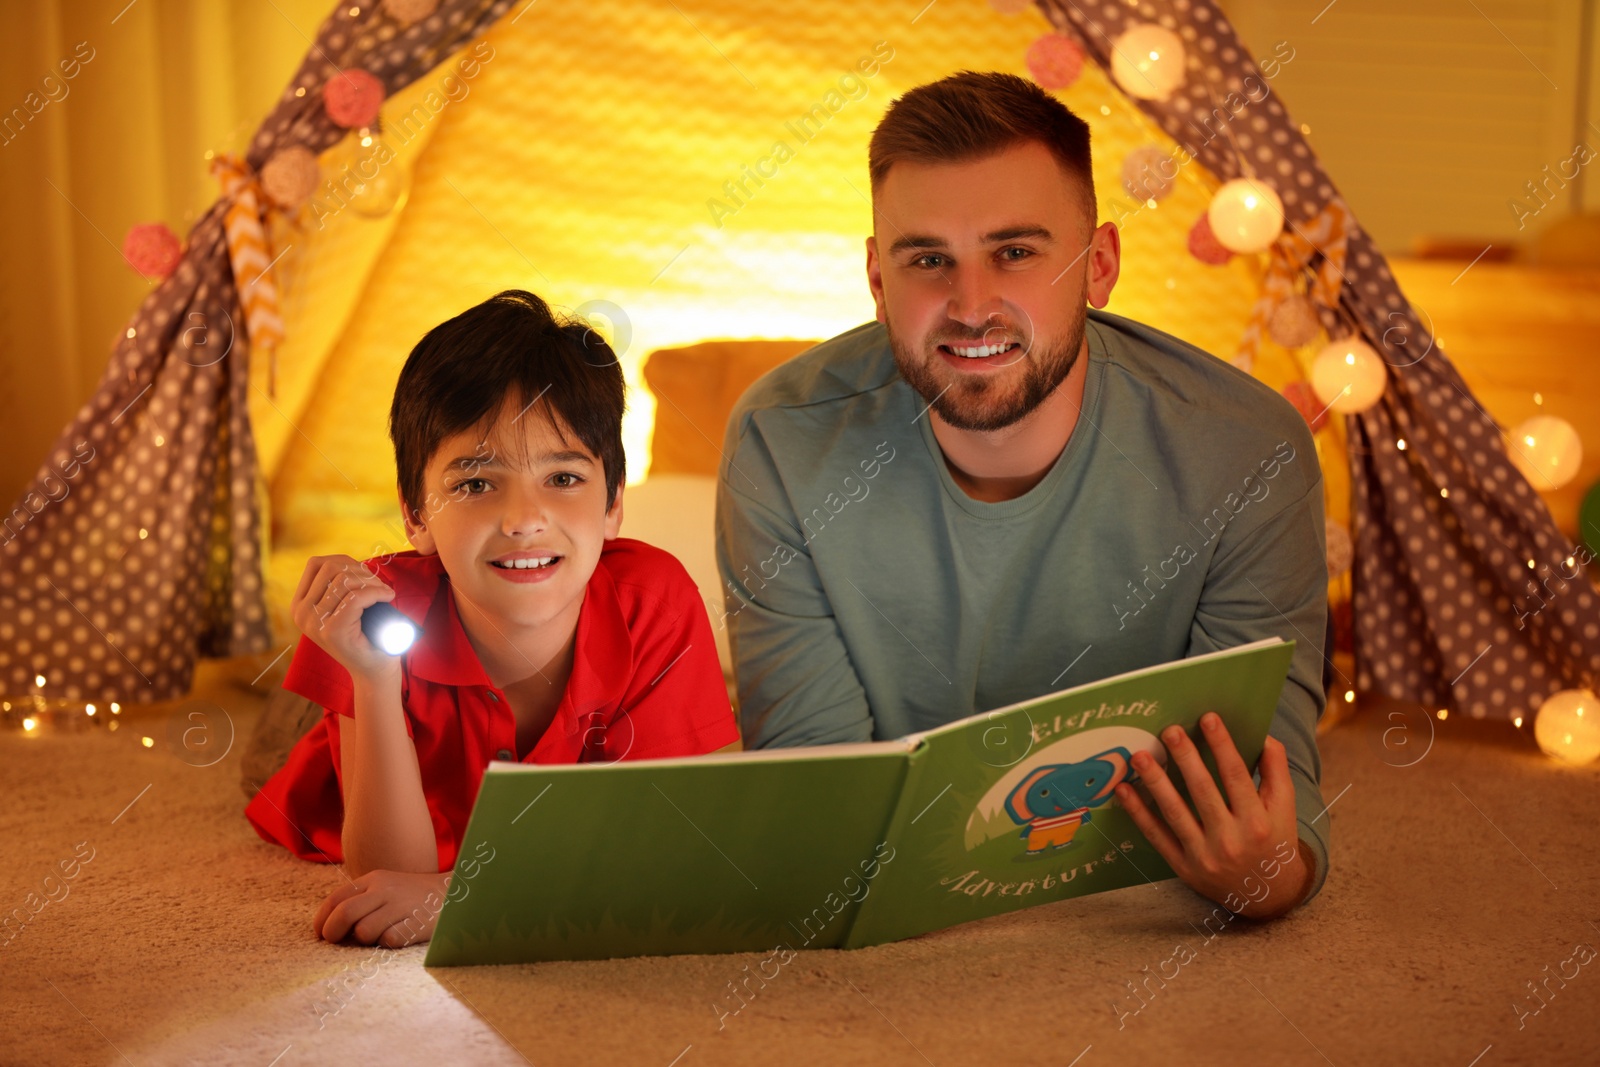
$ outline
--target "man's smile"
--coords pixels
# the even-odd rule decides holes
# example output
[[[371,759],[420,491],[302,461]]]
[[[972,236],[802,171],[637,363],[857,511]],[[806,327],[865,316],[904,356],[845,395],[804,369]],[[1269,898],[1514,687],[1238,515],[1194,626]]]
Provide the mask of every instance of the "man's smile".
[[[944,363],[960,370],[976,372],[986,368],[1000,369],[1018,363],[1026,355],[1020,343],[1010,343],[972,345],[964,344],[942,344],[936,347]]]

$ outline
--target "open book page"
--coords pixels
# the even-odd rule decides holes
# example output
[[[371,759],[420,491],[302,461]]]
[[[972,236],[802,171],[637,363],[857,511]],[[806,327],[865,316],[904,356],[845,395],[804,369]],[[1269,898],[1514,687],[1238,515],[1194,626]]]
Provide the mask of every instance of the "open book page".
[[[579,765],[490,764],[475,804],[454,877],[427,954],[427,965],[442,965],[665,954],[837,947],[872,882],[886,867],[877,855],[908,770],[907,744],[890,742],[677,759]]]
[[[1159,732],[1175,722],[1197,738],[1199,717],[1209,709],[1220,713],[1247,765],[1257,762],[1293,657],[1294,643],[1274,639],[1125,674],[952,723],[917,736],[922,741],[888,841],[895,854],[856,917],[845,947],[881,943],[1040,903],[1172,877],[1171,871],[1112,795],[1117,783],[1135,779],[1131,756],[1142,748],[1166,764]],[[1216,770],[1205,745],[1199,745],[1215,779]]]

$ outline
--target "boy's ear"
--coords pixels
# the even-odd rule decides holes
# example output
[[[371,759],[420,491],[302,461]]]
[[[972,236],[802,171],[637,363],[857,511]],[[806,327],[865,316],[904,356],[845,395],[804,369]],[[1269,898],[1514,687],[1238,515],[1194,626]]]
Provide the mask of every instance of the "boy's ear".
[[[413,513],[401,491],[397,488],[397,493],[408,540],[417,551],[424,555],[432,555],[437,553],[437,547],[430,532],[425,526]]]
[[[604,535],[604,540],[613,540],[618,536],[623,519],[623,506],[624,486],[619,484],[615,499],[605,518]]]

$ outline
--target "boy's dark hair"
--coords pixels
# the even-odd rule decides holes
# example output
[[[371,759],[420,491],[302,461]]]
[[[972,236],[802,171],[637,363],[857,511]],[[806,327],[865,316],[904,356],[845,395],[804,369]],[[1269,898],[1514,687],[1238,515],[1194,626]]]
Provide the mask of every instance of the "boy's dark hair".
[[[625,404],[624,378],[616,355],[600,334],[579,318],[555,317],[543,299],[524,290],[505,290],[433,328],[412,348],[397,381],[390,414],[390,435],[394,445],[400,491],[413,518],[424,513],[426,466],[445,439],[482,424],[511,401],[537,408],[565,440],[562,421],[603,464],[609,511],[626,474],[621,428]]]
[[[979,159],[1032,140],[1044,145],[1081,189],[1090,231],[1094,229],[1098,215],[1092,170],[1089,125],[1034,82],[1006,73],[964,71],[908,91],[888,108],[869,141],[869,176],[872,190],[876,195],[894,162],[953,163]]]

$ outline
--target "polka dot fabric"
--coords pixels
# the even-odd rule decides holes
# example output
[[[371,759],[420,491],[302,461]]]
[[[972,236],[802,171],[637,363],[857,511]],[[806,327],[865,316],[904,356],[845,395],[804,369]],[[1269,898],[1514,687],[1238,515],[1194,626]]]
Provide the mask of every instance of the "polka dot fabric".
[[[119,340],[95,393],[63,431],[27,491],[8,512],[0,541],[0,692],[67,700],[139,702],[181,698],[190,690],[195,658],[266,651],[273,641],[264,604],[257,457],[248,417],[249,349],[223,231],[227,201],[218,201],[192,228],[180,266],[142,303]],[[344,135],[323,110],[320,87],[334,73],[352,67],[370,71],[391,93],[422,76],[504,15],[512,0],[445,0],[434,14],[404,29],[375,4],[340,6],[326,22],[296,76],[251,142],[247,161],[256,171],[277,148],[293,144],[320,153]]]
[[[1337,308],[1318,308],[1324,328],[1335,338],[1356,330],[1388,363],[1389,386],[1377,406],[1347,419],[1355,549],[1353,606],[1358,688],[1432,707],[1453,707],[1479,718],[1527,715],[1558,689],[1594,684],[1600,673],[1600,602],[1585,575],[1564,562],[1577,550],[1561,536],[1545,505],[1508,459],[1500,428],[1477,402],[1401,293],[1381,253],[1356,222],[1349,233]],[[1072,37],[1103,67],[1108,67],[1114,40],[1131,25],[1154,22],[1178,34],[1186,45],[1188,78],[1167,100],[1135,103],[1221,181],[1250,176],[1271,186],[1282,199],[1288,224],[1302,228],[1338,195],[1280,100],[1258,88],[1270,85],[1211,0],[1173,0],[1159,12],[1151,3],[1122,0],[1040,0],[1040,8],[1059,31]],[[1246,101],[1242,109],[1226,106],[1230,93]]]

